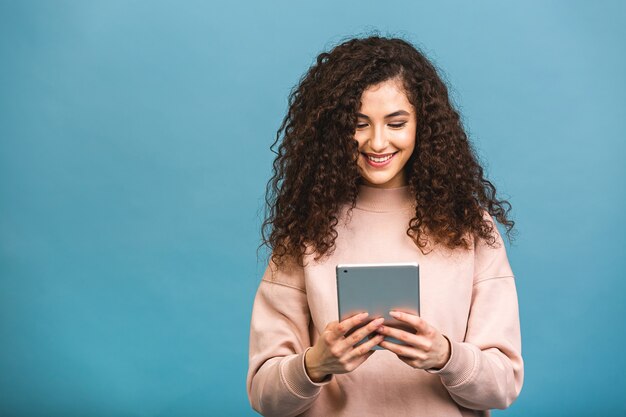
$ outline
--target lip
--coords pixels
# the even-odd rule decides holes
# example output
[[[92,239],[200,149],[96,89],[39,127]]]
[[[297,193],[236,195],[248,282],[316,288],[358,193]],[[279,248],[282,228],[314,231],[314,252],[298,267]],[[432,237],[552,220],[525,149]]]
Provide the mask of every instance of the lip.
[[[378,158],[382,158],[393,154],[397,152],[398,151],[384,154],[366,153],[366,155]]]
[[[397,150],[396,152],[392,153],[384,154],[380,156],[376,154],[369,153],[363,154],[364,160],[365,158],[366,163],[375,168],[380,168],[384,167],[388,165],[394,160],[395,156],[398,152]],[[378,163],[371,160],[366,156],[369,155],[377,157],[382,157],[390,155],[394,155],[386,161],[381,163]]]

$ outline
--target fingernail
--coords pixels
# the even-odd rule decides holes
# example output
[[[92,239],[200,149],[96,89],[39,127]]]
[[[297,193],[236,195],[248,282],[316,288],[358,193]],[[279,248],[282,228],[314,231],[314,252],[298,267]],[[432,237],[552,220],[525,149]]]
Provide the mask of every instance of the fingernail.
[[[389,314],[394,317],[399,317],[400,315],[400,313],[395,311],[390,311],[390,313]]]
[[[357,317],[362,318],[367,317],[369,314],[366,312],[362,312],[364,313],[359,313]]]
[[[384,322],[384,318],[379,318],[374,320],[373,321],[374,324],[379,324]]]

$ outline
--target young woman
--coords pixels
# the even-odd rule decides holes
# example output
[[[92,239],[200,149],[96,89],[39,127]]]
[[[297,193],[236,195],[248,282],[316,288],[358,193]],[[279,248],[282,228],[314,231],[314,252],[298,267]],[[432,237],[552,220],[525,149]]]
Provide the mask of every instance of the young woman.
[[[516,286],[503,243],[492,216],[507,227],[507,237],[515,224],[506,217],[511,207],[507,201],[495,199],[496,188],[487,180],[448,96],[447,89],[429,60],[410,43],[402,39],[375,36],[349,40],[322,54],[290,95],[288,111],[275,140],[284,132],[267,190],[269,213],[262,227],[263,242],[273,251],[255,297],[251,321],[247,388],[251,406],[264,416],[487,416],[492,408],[506,409],[518,396],[523,385],[523,366]],[[338,322],[335,269],[338,263],[381,263],[418,261],[420,269],[420,316],[395,312],[392,316],[417,330],[413,333],[386,326],[382,319],[371,320],[366,313]],[[407,343],[403,346],[382,339],[387,335]],[[363,337],[374,332],[379,335],[355,347]],[[347,337],[351,328],[370,322]],[[269,240],[263,230],[271,225]],[[371,350],[377,343],[384,350]]]

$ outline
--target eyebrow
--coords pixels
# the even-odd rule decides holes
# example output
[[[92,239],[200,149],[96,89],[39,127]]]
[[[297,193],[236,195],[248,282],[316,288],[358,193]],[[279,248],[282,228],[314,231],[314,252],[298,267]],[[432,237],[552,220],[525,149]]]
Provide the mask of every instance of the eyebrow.
[[[411,114],[404,110],[399,110],[385,116],[384,118],[387,118],[395,116],[404,115],[409,115]],[[369,117],[363,113],[357,112],[356,115],[363,118],[369,119]]]

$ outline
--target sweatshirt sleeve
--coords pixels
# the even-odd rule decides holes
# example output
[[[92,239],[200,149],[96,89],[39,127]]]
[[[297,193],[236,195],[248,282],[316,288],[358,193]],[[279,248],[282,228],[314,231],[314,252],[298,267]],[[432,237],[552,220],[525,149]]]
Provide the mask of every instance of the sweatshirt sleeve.
[[[247,390],[250,403],[253,409],[265,416],[293,416],[301,413],[310,408],[320,392],[321,388],[332,380],[332,376],[319,383],[313,382],[306,372],[304,364],[304,355],[310,347],[310,338],[309,334],[310,316],[305,289],[303,268],[294,262],[286,263],[278,270],[271,258],[258,288],[253,305],[250,329],[249,350],[249,365],[247,377]]]
[[[497,235],[497,248],[490,247],[482,240],[477,245],[475,255],[475,268],[471,307],[464,341],[456,341],[449,338],[451,346],[451,355],[445,366],[437,370],[427,370],[427,372],[440,375],[441,380],[453,399],[462,406],[475,410],[498,409],[505,409],[516,400],[522,388],[524,371],[521,353],[521,335],[515,279],[508,261],[503,241],[494,222],[494,228]],[[491,216],[485,212],[491,221]]]

